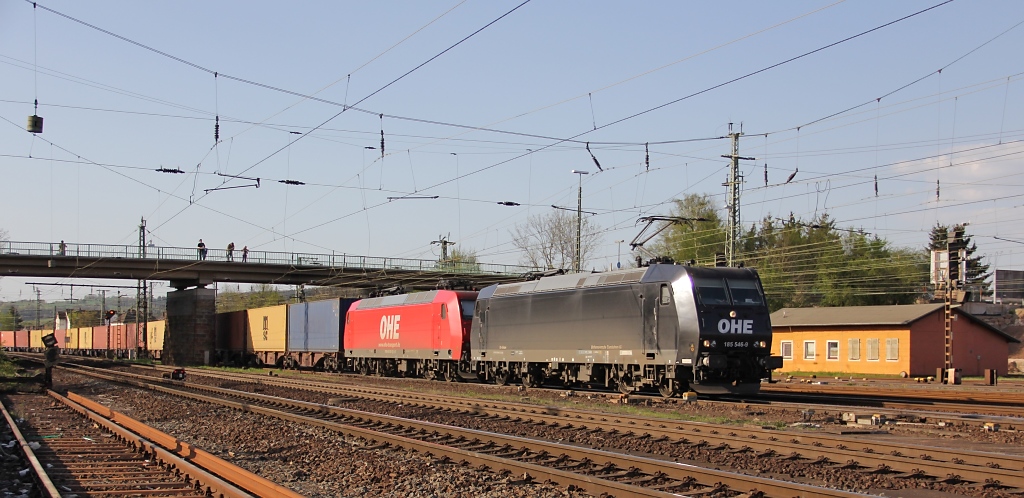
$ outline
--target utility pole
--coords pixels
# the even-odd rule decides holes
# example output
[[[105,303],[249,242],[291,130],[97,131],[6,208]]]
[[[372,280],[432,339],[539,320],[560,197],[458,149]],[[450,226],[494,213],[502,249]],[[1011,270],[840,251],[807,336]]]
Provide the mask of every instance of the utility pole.
[[[964,243],[965,224],[951,227],[947,236],[948,268],[944,296],[944,370],[942,378],[949,384],[954,383],[954,377],[949,376],[949,370],[953,368],[953,354],[952,343],[953,339],[952,324],[952,304],[962,302],[964,295],[962,289],[962,285],[966,279],[966,247]]]
[[[40,295],[41,291],[37,288],[35,288],[36,298],[36,321],[38,326],[40,330],[42,329],[41,310],[41,299]]]
[[[443,268],[450,263],[448,256],[448,246],[452,246],[456,244],[455,242],[451,242],[447,239],[450,238],[450,232],[447,237],[439,235],[439,240],[432,241],[430,245],[436,244],[440,245],[442,253],[441,260],[441,264]]]
[[[723,184],[727,189],[728,227],[726,251],[727,263],[730,267],[734,265],[736,257],[736,247],[740,236],[740,187],[743,182],[743,177],[739,169],[739,160],[752,160],[756,158],[739,156],[739,138],[742,134],[742,125],[739,133],[733,133],[733,123],[729,123],[729,136],[732,142],[732,154],[720,156],[731,160],[731,166],[727,182]]]
[[[148,306],[147,293],[148,281],[139,279],[137,283],[136,296],[136,312],[135,316],[137,340],[137,357],[141,358],[144,353],[147,339],[148,323]],[[142,217],[139,227],[139,251],[143,258],[146,258],[146,220]],[[140,313],[142,316],[140,320]]]
[[[574,269],[578,274],[581,270],[581,259],[582,255],[581,242],[582,214],[582,176],[590,173],[587,171],[573,169],[571,173],[579,175],[578,194],[577,219],[576,244],[576,248],[574,262]]]

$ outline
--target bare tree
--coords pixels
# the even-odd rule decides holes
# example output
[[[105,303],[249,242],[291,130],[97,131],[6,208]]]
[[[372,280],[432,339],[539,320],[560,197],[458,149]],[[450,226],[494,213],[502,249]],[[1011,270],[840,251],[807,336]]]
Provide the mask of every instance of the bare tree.
[[[521,264],[547,269],[571,269],[575,260],[577,225],[577,215],[567,211],[557,210],[545,215],[532,215],[525,222],[517,224],[510,232],[514,244],[522,253]],[[587,218],[583,218],[581,233],[581,269],[586,268],[588,259],[592,256],[598,244],[600,227],[593,223]]]

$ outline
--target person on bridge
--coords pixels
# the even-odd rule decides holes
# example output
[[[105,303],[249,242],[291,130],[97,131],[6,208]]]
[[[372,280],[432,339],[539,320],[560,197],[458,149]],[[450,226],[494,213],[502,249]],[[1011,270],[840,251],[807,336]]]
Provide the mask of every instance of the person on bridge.
[[[64,241],[62,239],[59,245],[59,255],[61,256],[65,256],[66,254],[66,247],[67,247]]]
[[[200,260],[205,260],[207,255],[207,249],[205,243],[200,238],[197,246],[198,250],[198,255]]]
[[[227,261],[231,262],[232,260],[233,262],[233,252],[235,247],[233,242],[230,242],[227,247]]]
[[[242,262],[246,262],[249,251],[247,245],[243,247],[242,252]]]

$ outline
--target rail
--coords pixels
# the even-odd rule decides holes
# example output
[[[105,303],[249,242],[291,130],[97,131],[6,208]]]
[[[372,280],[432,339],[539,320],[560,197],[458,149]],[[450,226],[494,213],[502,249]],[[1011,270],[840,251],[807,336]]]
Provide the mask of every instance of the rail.
[[[442,262],[435,260],[400,258],[331,253],[309,253],[262,251],[250,250],[246,253],[237,247],[229,254],[229,250],[207,248],[205,253],[194,247],[181,247],[93,244],[54,242],[34,242],[0,241],[0,255],[128,259],[150,259],[188,261],[205,260],[212,261],[340,268],[357,268],[373,270],[392,270],[433,271],[448,273],[475,274],[518,275],[539,271],[534,267],[490,263]]]

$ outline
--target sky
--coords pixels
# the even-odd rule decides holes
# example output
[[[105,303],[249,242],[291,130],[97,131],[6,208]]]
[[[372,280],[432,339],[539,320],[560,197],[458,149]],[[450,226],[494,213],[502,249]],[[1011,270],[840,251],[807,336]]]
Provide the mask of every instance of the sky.
[[[141,218],[157,246],[223,248],[230,242],[249,249],[437,259],[441,235],[487,263],[520,263],[510,232],[531,217],[549,215],[553,205],[575,208],[581,179],[583,211],[602,231],[592,269],[632,260],[627,243],[639,232],[641,216],[668,215],[674,200],[688,194],[709,194],[725,213],[729,123],[740,137],[742,187],[740,219],[746,228],[768,216],[811,218],[826,212],[844,228],[865,230],[900,247],[925,248],[931,226],[963,223],[992,268],[1024,270],[1024,56],[1024,3],[1015,0],[735,2],[483,1],[410,2],[120,1],[0,0],[0,226],[12,241],[136,245]],[[1,300],[35,297],[24,279],[0,279]],[[27,115],[44,117],[44,132],[35,136],[24,129]],[[68,290],[46,287],[42,299],[61,299]]]

